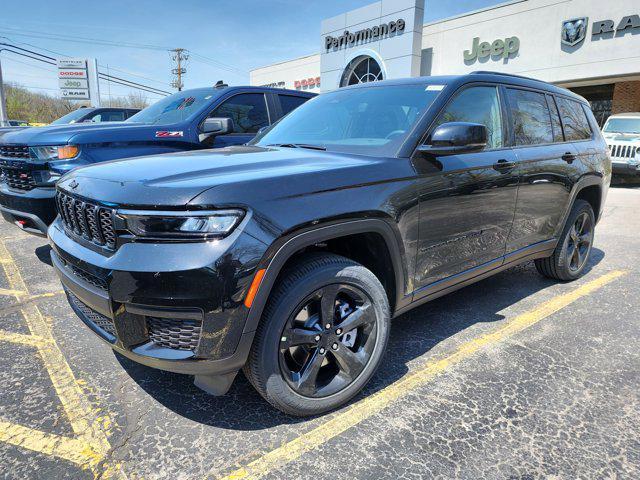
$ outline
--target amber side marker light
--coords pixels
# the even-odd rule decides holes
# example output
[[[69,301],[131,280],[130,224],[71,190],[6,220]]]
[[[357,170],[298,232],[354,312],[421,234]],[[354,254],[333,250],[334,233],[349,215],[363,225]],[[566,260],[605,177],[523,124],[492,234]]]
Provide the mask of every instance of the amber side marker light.
[[[61,159],[68,159],[73,158],[78,155],[79,150],[77,146],[72,145],[68,145],[66,146],[62,146],[58,147],[58,158]]]
[[[244,305],[248,308],[250,308],[254,300],[257,293],[263,277],[267,269],[261,269],[256,272],[244,302]]]

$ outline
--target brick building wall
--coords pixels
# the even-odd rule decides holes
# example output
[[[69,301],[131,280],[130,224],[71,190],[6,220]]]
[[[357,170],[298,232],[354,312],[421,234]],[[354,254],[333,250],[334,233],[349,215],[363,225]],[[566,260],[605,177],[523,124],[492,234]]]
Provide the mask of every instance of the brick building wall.
[[[620,82],[615,84],[612,106],[612,114],[631,112],[640,112],[640,81],[629,81],[625,82]]]

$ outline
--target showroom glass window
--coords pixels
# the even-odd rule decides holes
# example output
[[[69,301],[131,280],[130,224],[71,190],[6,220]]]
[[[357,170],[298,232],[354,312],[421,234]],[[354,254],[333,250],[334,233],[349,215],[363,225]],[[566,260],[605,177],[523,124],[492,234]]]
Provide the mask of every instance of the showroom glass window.
[[[487,148],[492,149],[500,148],[504,146],[501,107],[497,87],[481,86],[483,87],[473,87],[465,89],[454,98],[440,115],[435,123],[435,126],[450,122],[466,122],[486,125],[488,132],[488,141]]]
[[[211,112],[210,117],[227,117],[232,119],[234,123],[234,133],[255,133],[261,128],[269,125],[269,118],[265,98],[263,94],[253,93],[235,95]]]
[[[515,145],[518,146],[548,144],[553,143],[554,137],[551,115],[544,94],[535,92],[516,89],[508,89],[507,94],[509,106],[513,122],[514,136]]]
[[[590,139],[593,135],[586,115],[581,104],[578,102],[561,97],[557,97],[557,101],[564,127],[565,136],[567,141],[574,141]]]

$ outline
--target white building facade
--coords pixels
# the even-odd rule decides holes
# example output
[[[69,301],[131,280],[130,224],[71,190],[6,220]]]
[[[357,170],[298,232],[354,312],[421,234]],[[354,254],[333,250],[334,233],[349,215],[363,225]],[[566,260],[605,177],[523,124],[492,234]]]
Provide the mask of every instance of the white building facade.
[[[250,76],[251,85],[267,85],[320,92],[359,82],[416,76],[462,74],[480,70],[489,70],[528,76],[570,88],[589,99],[600,122],[613,113],[640,111],[640,0],[517,0],[436,22],[423,24],[425,0],[383,0],[320,22],[320,53],[252,70]]]

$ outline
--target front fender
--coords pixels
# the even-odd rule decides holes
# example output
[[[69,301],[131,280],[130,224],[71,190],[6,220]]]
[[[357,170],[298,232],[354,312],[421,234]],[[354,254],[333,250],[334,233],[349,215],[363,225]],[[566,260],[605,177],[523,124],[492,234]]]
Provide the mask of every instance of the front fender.
[[[287,235],[277,240],[267,250],[256,270],[266,269],[257,294],[249,311],[245,325],[244,333],[255,331],[269,296],[277,278],[286,262],[300,249],[334,238],[361,233],[376,233],[381,235],[385,242],[390,253],[394,272],[396,287],[396,309],[401,307],[410,302],[405,295],[405,289],[408,282],[406,263],[404,259],[404,253],[399,235],[389,223],[381,218],[367,218],[369,219],[349,220],[328,225],[316,226],[312,229]]]

